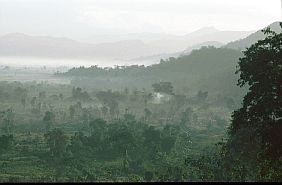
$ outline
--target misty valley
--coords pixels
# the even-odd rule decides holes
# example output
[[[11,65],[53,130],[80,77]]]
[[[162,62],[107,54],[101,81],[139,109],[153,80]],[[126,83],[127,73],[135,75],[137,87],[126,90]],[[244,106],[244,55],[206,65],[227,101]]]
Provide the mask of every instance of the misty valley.
[[[0,37],[0,182],[192,182],[282,182],[282,22],[275,22],[255,31],[221,31],[211,27],[207,27],[186,35],[176,36],[165,34],[138,34],[102,35],[77,41],[63,37],[33,36],[17,33],[11,33]]]

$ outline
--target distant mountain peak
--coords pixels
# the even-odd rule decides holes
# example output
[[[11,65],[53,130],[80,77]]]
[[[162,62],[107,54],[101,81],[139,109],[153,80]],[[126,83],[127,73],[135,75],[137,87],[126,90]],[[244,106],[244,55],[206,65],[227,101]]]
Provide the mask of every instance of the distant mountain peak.
[[[187,34],[186,33],[186,37],[193,37],[197,36],[196,37],[198,36],[207,35],[219,32],[221,31],[217,29],[216,28],[211,26],[212,27],[204,27],[197,30],[191,33]]]

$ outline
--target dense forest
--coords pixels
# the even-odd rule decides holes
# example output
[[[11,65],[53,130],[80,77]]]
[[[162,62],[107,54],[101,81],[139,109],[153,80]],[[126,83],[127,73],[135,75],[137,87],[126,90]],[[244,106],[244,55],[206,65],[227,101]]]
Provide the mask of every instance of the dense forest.
[[[265,181],[282,181],[282,33],[273,32],[269,28],[263,31],[265,38],[258,41],[243,51],[225,48],[205,47],[193,51],[188,55],[161,60],[159,64],[148,66],[117,66],[113,68],[103,68],[98,66],[74,68],[65,73],[53,74],[59,78],[71,78],[71,84],[59,84],[31,82],[12,82],[0,81],[0,182],[160,182],[171,181],[175,182],[190,181],[238,181],[242,182]]]

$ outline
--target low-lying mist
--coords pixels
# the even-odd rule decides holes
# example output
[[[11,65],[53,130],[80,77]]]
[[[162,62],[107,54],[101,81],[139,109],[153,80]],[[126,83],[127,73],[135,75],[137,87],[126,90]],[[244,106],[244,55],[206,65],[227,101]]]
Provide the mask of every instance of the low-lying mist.
[[[69,68],[83,66],[88,67],[96,65],[100,67],[113,67],[118,65],[122,66],[137,65],[143,65],[147,66],[156,63],[158,63],[154,60],[117,60],[95,59],[91,60],[77,59],[69,59],[47,58],[25,57],[0,57],[0,66],[22,67],[43,67],[56,68],[65,67]]]

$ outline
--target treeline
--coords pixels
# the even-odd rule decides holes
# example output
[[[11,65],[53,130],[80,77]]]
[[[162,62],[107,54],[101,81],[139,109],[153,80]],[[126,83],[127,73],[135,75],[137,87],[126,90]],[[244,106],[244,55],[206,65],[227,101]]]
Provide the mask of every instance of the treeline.
[[[72,84],[87,87],[100,88],[109,88],[114,89],[125,88],[125,85],[132,87],[136,87],[149,88],[154,83],[162,81],[168,81],[173,83],[175,88],[179,91],[183,91],[184,86],[188,88],[192,91],[197,91],[197,89],[204,89],[213,93],[223,92],[229,95],[235,96],[242,93],[241,89],[236,87],[236,81],[238,77],[234,74],[236,69],[238,58],[242,56],[242,52],[241,51],[224,48],[217,48],[209,46],[211,47],[202,47],[201,49],[192,51],[191,55],[186,55],[175,58],[171,57],[167,60],[163,60],[158,64],[145,67],[136,65],[128,66],[118,66],[111,68],[105,68],[94,66],[87,68],[84,67],[74,68],[65,73],[56,73],[59,76],[69,77],[73,79]]]
[[[174,77],[178,77],[184,73],[189,76],[191,74],[196,75],[194,74],[201,75],[208,72],[215,73],[223,69],[236,66],[238,58],[242,55],[240,51],[224,48],[217,48],[210,46],[204,47],[198,50],[194,50],[188,55],[184,55],[177,58],[171,57],[165,60],[161,60],[159,64],[155,64],[150,66],[138,65],[123,66],[107,67],[92,66],[88,68],[83,67],[75,68],[70,69],[68,72],[62,73],[57,72],[57,75],[76,76],[83,76],[98,77],[102,76],[107,77],[116,77],[137,76],[150,75],[160,77],[165,80],[168,77],[173,77],[175,72],[180,74]],[[167,76],[161,76],[165,74]]]

